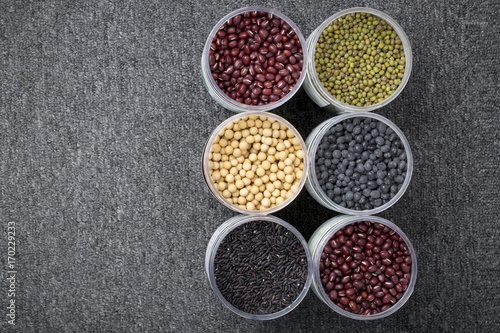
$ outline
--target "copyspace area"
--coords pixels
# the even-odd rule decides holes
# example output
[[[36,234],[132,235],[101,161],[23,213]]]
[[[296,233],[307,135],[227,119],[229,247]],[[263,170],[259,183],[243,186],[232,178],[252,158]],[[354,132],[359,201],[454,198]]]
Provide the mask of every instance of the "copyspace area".
[[[0,1],[0,266],[0,331],[37,332],[484,332],[500,332],[500,294],[497,286],[500,273],[500,199],[499,72],[498,1],[297,1],[172,1],[27,1]],[[413,70],[406,88],[392,103],[376,111],[396,124],[408,139],[414,158],[413,176],[407,191],[395,205],[379,215],[399,226],[413,243],[418,259],[418,278],[412,298],[396,313],[384,319],[366,323],[345,318],[332,311],[311,292],[292,313],[272,321],[257,322],[238,317],[223,306],[211,290],[204,269],[205,251],[210,237],[220,224],[237,214],[220,204],[211,194],[202,177],[201,157],[207,138],[220,123],[234,114],[213,101],[202,83],[200,58],[207,36],[221,17],[241,7],[258,4],[277,9],[293,20],[306,38],[328,17],[341,10],[357,6],[375,7],[394,18],[407,34],[413,49]],[[308,240],[318,225],[337,214],[321,206],[304,190],[295,201],[274,215],[292,224]],[[295,126],[304,138],[320,123],[333,116],[315,105],[302,89],[275,112]],[[15,296],[8,295],[12,282],[9,278],[8,228],[15,225]],[[8,323],[10,300],[15,300],[15,327]]]

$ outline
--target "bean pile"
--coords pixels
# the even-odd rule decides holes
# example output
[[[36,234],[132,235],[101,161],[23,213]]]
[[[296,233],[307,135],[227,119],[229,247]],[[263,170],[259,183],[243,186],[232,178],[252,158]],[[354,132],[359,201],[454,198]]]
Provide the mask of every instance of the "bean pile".
[[[340,101],[355,106],[367,106],[379,103],[389,97],[399,86],[404,75],[406,60],[401,40],[391,26],[383,20],[370,14],[357,12],[345,15],[335,20],[327,26],[319,38],[315,50],[315,65],[318,76],[322,84],[331,95]]]
[[[252,221],[239,226],[228,234],[221,243],[217,251],[214,261],[214,274],[218,288],[225,299],[238,309],[251,314],[268,314],[277,312],[292,304],[302,291],[306,282],[308,269],[306,253],[303,246],[294,234],[279,224],[267,221]]]
[[[331,127],[321,140],[316,153],[315,160],[316,176],[321,188],[333,202],[343,207],[355,210],[370,210],[385,204],[395,196],[401,188],[406,177],[407,167],[407,158],[403,143],[397,134],[384,123],[375,119],[358,117],[347,119],[340,123]]]
[[[303,65],[303,50],[299,39],[295,32],[288,23],[270,13],[258,11],[253,11],[234,16],[222,25],[214,37],[210,47],[209,56],[209,65],[213,78],[224,93],[232,99],[248,105],[263,105],[277,101],[287,95],[294,87],[301,74]]]
[[[297,188],[302,177],[304,153],[300,145],[299,139],[283,124],[267,116],[247,116],[230,123],[217,136],[211,148],[209,158],[209,168],[211,177],[218,191],[231,203],[245,209],[254,210],[264,210],[278,205],[285,201]]]
[[[402,238],[393,230],[385,225],[366,221],[354,223],[339,230],[329,241],[323,251],[319,268],[322,285],[329,298],[338,306],[343,309],[356,314],[371,315],[385,311],[395,304],[403,295],[410,281],[412,261],[408,247]]]

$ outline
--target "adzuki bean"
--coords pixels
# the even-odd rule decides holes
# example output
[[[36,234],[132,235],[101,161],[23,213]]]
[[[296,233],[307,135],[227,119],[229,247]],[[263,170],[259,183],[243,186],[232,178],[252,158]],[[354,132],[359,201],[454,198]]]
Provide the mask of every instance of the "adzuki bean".
[[[260,11],[253,11],[236,15],[223,24],[213,38],[209,52],[208,61],[213,78],[221,90],[229,97],[240,103],[251,105],[264,105],[275,102],[284,97],[294,88],[302,72],[303,62],[303,52],[301,43],[295,32],[288,23],[272,14]]]
[[[319,266],[321,280],[324,291],[333,303],[346,311],[362,315],[373,315],[387,310],[395,304],[401,298],[408,287],[411,276],[411,266],[412,262],[410,252],[403,238],[392,229],[383,224],[366,221],[351,224],[341,229],[333,235],[323,250]],[[385,251],[389,255],[381,261],[381,255],[372,251],[379,245],[375,244],[384,244]],[[336,270],[332,267],[341,267]],[[345,264],[349,259],[349,265]]]

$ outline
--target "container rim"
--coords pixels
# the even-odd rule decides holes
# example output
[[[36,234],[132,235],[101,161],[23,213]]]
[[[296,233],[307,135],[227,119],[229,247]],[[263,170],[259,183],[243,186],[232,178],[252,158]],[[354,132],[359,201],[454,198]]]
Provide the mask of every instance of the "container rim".
[[[353,7],[336,13],[324,21],[310,36],[311,39],[308,44],[309,60],[307,71],[309,75],[309,80],[316,91],[322,98],[342,111],[351,112],[367,112],[375,110],[389,104],[400,94],[408,82],[411,74],[413,58],[411,46],[408,37],[401,26],[389,15],[381,11],[372,8],[364,7]],[[314,65],[315,53],[315,47],[321,34],[331,22],[345,15],[358,12],[369,13],[385,21],[392,27],[399,37],[402,43],[405,56],[405,72],[398,88],[387,98],[381,102],[373,105],[360,107],[344,103],[335,98],[324,88],[319,79]]]
[[[413,173],[413,158],[410,146],[408,141],[401,130],[390,120],[376,113],[362,112],[357,113],[349,113],[337,116],[330,119],[323,123],[321,129],[316,133],[308,146],[309,162],[309,172],[307,175],[307,179],[316,195],[320,197],[326,207],[341,213],[351,215],[372,215],[377,214],[389,208],[397,202],[407,190]],[[316,172],[315,159],[318,147],[326,132],[335,125],[347,119],[358,117],[365,117],[375,119],[382,122],[391,128],[399,137],[404,147],[407,158],[407,167],[406,176],[401,188],[397,194],[386,203],[378,207],[368,210],[355,210],[340,206],[327,196],[320,186],[316,176]]]
[[[217,296],[225,306],[238,315],[248,319],[259,320],[269,320],[278,318],[292,311],[302,302],[309,290],[313,279],[313,259],[307,241],[297,229],[287,222],[274,216],[258,216],[238,215],[228,220],[217,229],[212,236],[207,247],[205,259],[206,272],[211,286]],[[290,305],[275,313],[262,315],[252,314],[239,310],[225,299],[216,284],[214,273],[214,259],[218,249],[222,241],[231,231],[244,224],[253,221],[266,221],[278,224],[284,227],[295,235],[302,245],[307,257],[307,277],[303,289],[297,298]]]
[[[209,93],[214,99],[217,102],[224,107],[234,112],[261,111],[270,111],[282,105],[292,98],[301,87],[306,77],[308,60],[307,43],[302,33],[296,24],[288,17],[276,9],[260,6],[250,6],[241,8],[230,13],[223,17],[214,27],[211,31],[206,41],[201,58],[202,79]],[[221,26],[228,20],[236,15],[251,11],[262,11],[273,14],[287,22],[299,38],[302,47],[303,65],[300,76],[292,90],[288,92],[286,96],[277,101],[260,106],[251,106],[235,101],[226,95],[215,82],[212,76],[208,62],[208,55],[213,38]]]
[[[242,114],[236,114],[227,119],[218,126],[212,133],[205,146],[202,158],[202,162],[203,174],[205,181],[211,192],[223,205],[241,214],[262,216],[271,214],[282,209],[292,202],[300,193],[305,184],[308,177],[309,167],[309,156],[305,142],[296,128],[284,118],[275,114],[263,111],[249,111]],[[212,146],[219,133],[230,123],[242,118],[251,116],[266,117],[275,120],[285,125],[298,138],[303,153],[303,157],[302,161],[303,165],[302,176],[297,187],[293,192],[291,196],[286,199],[279,205],[263,210],[252,210],[241,208],[230,202],[218,191],[210,175],[210,172],[208,164],[208,158]]]
[[[338,216],[327,221],[317,229],[332,222],[334,223],[324,234],[319,236],[320,238],[315,247],[313,243],[312,256],[314,265],[313,280],[313,287],[318,297],[332,309],[336,312],[342,315],[353,319],[362,320],[372,320],[384,318],[392,314],[402,307],[408,300],[413,293],[417,277],[417,258],[416,253],[409,239],[401,229],[392,222],[377,216],[347,216],[343,219],[335,220]],[[319,269],[319,264],[323,250],[330,238],[339,230],[346,226],[361,221],[367,221],[384,224],[392,229],[402,237],[408,247],[412,261],[411,274],[408,286],[402,297],[390,309],[374,315],[360,315],[349,312],[342,309],[331,301],[322,287]]]

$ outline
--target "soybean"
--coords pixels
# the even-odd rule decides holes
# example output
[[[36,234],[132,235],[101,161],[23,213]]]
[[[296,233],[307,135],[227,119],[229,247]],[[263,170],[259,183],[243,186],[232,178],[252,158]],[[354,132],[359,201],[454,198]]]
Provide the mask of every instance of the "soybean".
[[[247,116],[239,119],[227,125],[216,137],[210,151],[209,158],[209,168],[212,181],[221,195],[232,204],[248,210],[265,210],[276,206],[282,203],[291,196],[298,186],[303,174],[304,162],[303,164],[304,153],[301,147],[299,138],[286,126],[275,119],[265,116]]]

